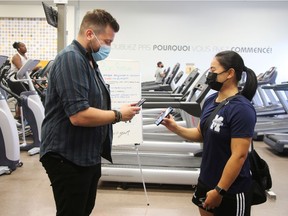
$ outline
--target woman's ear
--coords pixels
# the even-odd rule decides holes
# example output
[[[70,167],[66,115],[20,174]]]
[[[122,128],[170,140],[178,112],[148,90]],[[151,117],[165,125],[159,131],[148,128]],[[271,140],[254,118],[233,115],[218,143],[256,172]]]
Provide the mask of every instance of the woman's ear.
[[[235,76],[236,74],[235,75],[235,70],[232,68],[231,68],[228,70],[229,74],[227,77],[227,78],[231,78]]]

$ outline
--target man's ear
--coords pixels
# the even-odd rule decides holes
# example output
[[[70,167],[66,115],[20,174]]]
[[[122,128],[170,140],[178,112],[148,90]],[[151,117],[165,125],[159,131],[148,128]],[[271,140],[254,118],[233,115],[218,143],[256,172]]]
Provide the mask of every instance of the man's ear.
[[[87,29],[85,32],[85,34],[88,41],[89,39],[89,41],[93,39],[94,35],[92,30],[91,29]]]

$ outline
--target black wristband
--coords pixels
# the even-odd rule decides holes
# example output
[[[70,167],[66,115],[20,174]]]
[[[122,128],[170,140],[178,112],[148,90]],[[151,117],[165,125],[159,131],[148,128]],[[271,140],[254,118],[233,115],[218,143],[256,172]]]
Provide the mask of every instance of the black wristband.
[[[115,118],[113,122],[112,123],[114,124],[121,121],[122,120],[122,116],[121,112],[120,112],[116,110],[111,110],[114,112],[115,116]]]
[[[221,188],[217,185],[215,188],[216,191],[222,196],[223,196],[227,193],[226,192],[225,190]]]

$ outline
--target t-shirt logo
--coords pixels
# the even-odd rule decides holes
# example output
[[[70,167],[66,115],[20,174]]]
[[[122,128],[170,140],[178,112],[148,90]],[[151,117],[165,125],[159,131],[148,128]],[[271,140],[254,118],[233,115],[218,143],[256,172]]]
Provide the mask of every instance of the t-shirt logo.
[[[223,117],[218,115],[218,113],[213,120],[211,125],[210,128],[210,129],[215,131],[216,132],[220,132],[220,126],[224,125],[223,124]]]

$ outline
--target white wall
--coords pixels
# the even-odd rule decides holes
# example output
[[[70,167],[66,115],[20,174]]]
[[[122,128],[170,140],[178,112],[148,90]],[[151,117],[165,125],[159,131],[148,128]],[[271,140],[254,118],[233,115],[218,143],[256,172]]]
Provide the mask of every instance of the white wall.
[[[149,2],[129,2],[125,1],[117,2],[101,2],[80,5],[79,18],[82,18],[87,10],[94,8],[102,8],[107,10],[117,19],[120,24],[120,31],[116,36],[110,58],[123,58],[140,60],[142,64],[142,75],[143,81],[153,79],[156,62],[160,60],[164,62],[165,66],[172,66],[178,61],[181,65],[181,69],[185,70],[185,63],[193,63],[202,70],[206,70],[209,67],[210,61],[217,52],[234,47],[238,50],[241,48],[260,48],[268,53],[251,53],[249,49],[244,52],[240,52],[247,66],[253,69],[256,74],[267,71],[271,66],[277,66],[279,73],[278,82],[286,80],[285,72],[288,71],[288,28],[286,28],[288,17],[288,2],[188,2],[175,1],[171,2],[161,2],[157,1]],[[155,49],[155,45],[175,45],[186,46],[187,51],[167,51]]]
[[[167,66],[173,67],[176,62],[181,63],[181,69],[185,70],[185,63],[193,63],[202,70],[206,70],[209,66],[211,60],[217,52],[234,47],[247,49],[240,53],[244,59],[246,66],[251,68],[258,74],[267,70],[272,66],[277,66],[279,74],[277,82],[287,80],[285,73],[288,72],[288,30],[287,26],[288,14],[288,1],[282,1],[160,1],[84,1],[69,1],[73,6],[68,7],[67,21],[68,35],[67,41],[69,44],[78,32],[80,22],[86,11],[95,8],[107,9],[120,23],[120,31],[116,36],[110,58],[140,60],[142,67],[142,77],[144,81],[153,79],[156,62],[160,60]],[[39,13],[44,17],[42,6],[38,6],[31,11],[31,6],[15,5],[9,7],[0,3],[0,16],[26,16],[27,12],[30,16],[39,17]],[[177,45],[186,47],[187,51],[168,51],[153,49],[154,46]],[[251,52],[251,48],[260,48],[267,53],[259,53]],[[74,15],[74,7],[76,12]]]

